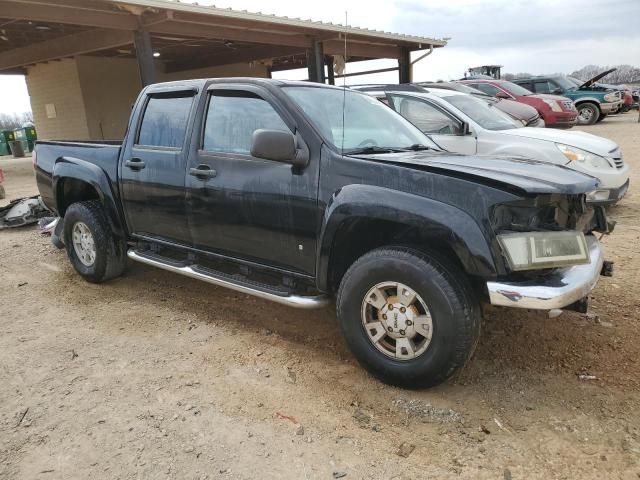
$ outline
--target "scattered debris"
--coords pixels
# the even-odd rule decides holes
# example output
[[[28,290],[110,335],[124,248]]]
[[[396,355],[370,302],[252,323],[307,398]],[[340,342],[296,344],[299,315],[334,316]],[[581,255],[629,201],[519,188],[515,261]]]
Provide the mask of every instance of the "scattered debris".
[[[484,433],[488,435],[491,433],[489,429],[484,425],[480,425],[479,427],[479,431]]]
[[[589,312],[584,315],[584,316],[586,320],[596,323],[599,323],[599,316],[597,313]]]
[[[71,360],[73,360],[79,356],[74,349],[73,349],[69,351],[71,354]]]
[[[504,475],[504,480],[512,480],[512,475],[510,469],[506,468],[504,470],[503,477]]]
[[[57,225],[60,220],[60,217],[43,217],[38,221],[38,225],[41,234],[46,235],[51,235],[54,231]]]
[[[507,428],[506,428],[498,418],[494,418],[494,422],[500,429],[509,433],[513,433]]]
[[[42,201],[40,196],[35,196],[12,200],[6,207],[0,207],[0,229],[18,227],[34,223],[49,213],[49,211]]]
[[[419,418],[424,422],[457,423],[464,423],[464,418],[461,414],[450,409],[439,409],[428,403],[418,400],[413,400],[397,399],[392,402],[395,407],[403,411],[409,417],[414,417]]]
[[[555,318],[559,317],[563,312],[563,310],[559,309],[553,309],[548,311],[548,318],[552,319]]]
[[[295,434],[300,436],[304,435],[304,427],[302,425],[298,425],[295,430]]]
[[[295,372],[289,367],[285,367],[285,373],[286,377],[285,378],[286,382],[290,383],[295,384],[297,380],[297,376]]]
[[[359,408],[357,408],[354,413],[353,417],[360,426],[368,426],[371,420],[371,415],[368,414]]]
[[[19,412],[19,413],[17,416],[17,419],[18,418],[15,426],[18,427],[22,422],[27,414],[29,410],[29,407]]]
[[[596,380],[597,380],[597,377],[594,375],[590,373],[585,371],[586,372],[579,372],[576,374],[579,380],[585,381]]]
[[[297,424],[299,423],[294,417],[282,414],[278,412],[276,412],[275,415],[279,418],[288,420],[295,424]]]
[[[335,479],[339,479],[344,477],[348,474],[346,472],[336,471],[334,471],[333,474],[333,478]]]
[[[407,443],[408,442],[403,442],[399,447],[398,451],[395,453],[400,456],[405,458],[409,457],[412,452],[414,451],[415,447],[415,445]]]
[[[18,283],[18,287],[22,287],[28,285],[28,282],[20,282],[22,283]]]

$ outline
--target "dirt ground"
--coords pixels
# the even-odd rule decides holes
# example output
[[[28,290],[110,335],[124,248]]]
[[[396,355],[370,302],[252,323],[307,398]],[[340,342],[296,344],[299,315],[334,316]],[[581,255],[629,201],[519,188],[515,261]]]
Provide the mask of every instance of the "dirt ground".
[[[0,479],[131,479],[135,478],[202,479],[439,479],[456,477],[474,479],[637,479],[640,475],[640,350],[638,316],[640,301],[640,189],[640,125],[635,111],[583,129],[618,141],[632,170],[632,189],[620,205],[610,209],[610,216],[619,222],[614,234],[603,239],[609,258],[617,263],[615,278],[602,278],[593,295],[592,314],[567,313],[550,320],[545,313],[494,309],[487,310],[482,339],[474,358],[456,381],[427,391],[405,391],[380,384],[359,367],[341,339],[332,310],[309,312],[294,310],[138,264],[131,264],[125,276],[102,286],[88,284],[73,272],[64,252],[56,249],[33,227],[0,231]],[[30,159],[14,160],[1,157],[9,199],[36,192]],[[594,374],[595,380],[580,380],[578,373]]]

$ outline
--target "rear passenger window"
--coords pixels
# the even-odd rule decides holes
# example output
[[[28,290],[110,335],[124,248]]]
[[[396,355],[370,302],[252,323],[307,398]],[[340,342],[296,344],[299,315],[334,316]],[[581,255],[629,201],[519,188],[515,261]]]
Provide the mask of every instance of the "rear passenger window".
[[[477,89],[491,96],[495,97],[501,90],[498,88],[490,84],[483,83],[480,83],[476,84],[472,84],[472,87]]]
[[[151,96],[147,104],[138,136],[137,145],[173,148],[182,148],[184,143],[187,123],[194,96],[190,91],[188,96]]]
[[[267,101],[249,92],[224,91],[213,94],[210,98],[207,114],[203,142],[203,149],[207,151],[250,155],[253,132],[258,129],[266,129],[290,131],[279,115]]]
[[[538,80],[534,81],[534,91],[537,93],[550,93],[555,90],[556,87],[547,80]]]

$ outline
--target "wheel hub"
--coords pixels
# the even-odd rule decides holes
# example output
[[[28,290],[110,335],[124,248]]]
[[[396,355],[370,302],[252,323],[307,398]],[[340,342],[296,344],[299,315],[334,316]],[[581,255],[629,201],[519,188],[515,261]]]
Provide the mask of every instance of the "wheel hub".
[[[86,224],[82,222],[78,222],[73,226],[72,233],[72,238],[74,250],[78,258],[83,265],[90,267],[95,263],[96,255],[96,250],[94,238],[90,230]]]
[[[371,288],[364,297],[362,307],[362,323],[370,341],[382,353],[397,360],[409,360],[423,354],[429,346],[432,336],[433,325],[431,315],[424,300],[412,289],[406,285],[396,282],[382,282]]]

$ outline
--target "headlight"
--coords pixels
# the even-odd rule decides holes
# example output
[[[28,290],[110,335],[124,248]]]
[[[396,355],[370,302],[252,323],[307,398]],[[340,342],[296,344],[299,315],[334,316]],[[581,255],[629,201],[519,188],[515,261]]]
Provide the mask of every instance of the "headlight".
[[[608,93],[604,95],[604,100],[607,102],[614,102],[618,100],[619,100],[618,96],[617,94],[612,92],[613,93]]]
[[[514,271],[554,268],[564,266],[586,264],[590,262],[590,258],[583,232],[565,231],[563,232],[536,232],[514,233],[498,235],[498,240],[508,260],[510,267]]]
[[[611,164],[603,157],[575,147],[562,144],[556,144],[557,147],[569,161],[574,161],[583,163],[595,168],[613,168]]]
[[[562,109],[558,102],[554,100],[547,99],[543,99],[543,101],[553,110],[551,111],[560,112],[562,111]]]

